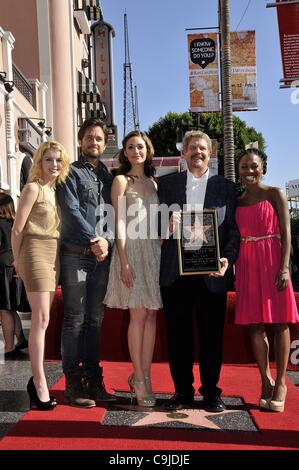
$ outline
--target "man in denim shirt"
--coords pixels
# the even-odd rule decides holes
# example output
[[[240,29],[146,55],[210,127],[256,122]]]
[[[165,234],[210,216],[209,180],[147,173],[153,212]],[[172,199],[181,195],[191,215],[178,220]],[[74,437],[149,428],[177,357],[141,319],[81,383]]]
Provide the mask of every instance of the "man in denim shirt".
[[[62,332],[62,351],[63,369],[66,379],[65,402],[71,405],[89,408],[95,406],[97,401],[113,401],[115,397],[107,393],[104,386],[102,369],[99,365],[100,333],[104,307],[102,302],[106,291],[109,268],[109,250],[113,242],[113,231],[105,221],[106,209],[109,213],[112,177],[100,160],[106,146],[108,135],[107,127],[100,119],[90,118],[83,123],[78,133],[78,138],[81,149],[79,160],[73,163],[67,181],[57,189],[58,199],[62,215],[61,258],[61,273],[60,278],[64,303],[64,316]]]

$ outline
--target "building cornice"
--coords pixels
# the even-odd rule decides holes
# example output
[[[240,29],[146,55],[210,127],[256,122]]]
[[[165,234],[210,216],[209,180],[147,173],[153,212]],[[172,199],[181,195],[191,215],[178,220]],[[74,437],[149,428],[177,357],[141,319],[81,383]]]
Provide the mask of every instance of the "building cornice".
[[[10,31],[5,31],[3,35],[3,38],[9,43],[12,48],[14,47],[15,39],[13,35]]]

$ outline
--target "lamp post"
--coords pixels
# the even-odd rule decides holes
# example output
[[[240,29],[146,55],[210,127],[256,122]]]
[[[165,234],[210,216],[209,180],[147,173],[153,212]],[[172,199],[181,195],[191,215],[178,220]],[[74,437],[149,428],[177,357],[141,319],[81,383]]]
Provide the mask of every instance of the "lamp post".
[[[0,82],[3,83],[4,87],[7,92],[8,93],[12,93],[13,90],[15,85],[13,81],[11,80],[6,80],[6,72],[2,71],[0,71]]]
[[[47,140],[47,137],[51,137],[52,133],[52,127],[46,126],[46,121],[44,118],[34,117],[28,117],[27,119],[31,120],[35,120],[38,121],[37,126],[41,129],[42,133],[42,140],[43,142]]]
[[[221,88],[222,110],[223,136],[224,162],[224,176],[231,181],[235,181],[235,170],[234,147],[233,121],[232,104],[232,91],[231,68],[230,30],[230,4],[229,0],[219,0],[219,25],[221,50],[220,54],[221,74]]]

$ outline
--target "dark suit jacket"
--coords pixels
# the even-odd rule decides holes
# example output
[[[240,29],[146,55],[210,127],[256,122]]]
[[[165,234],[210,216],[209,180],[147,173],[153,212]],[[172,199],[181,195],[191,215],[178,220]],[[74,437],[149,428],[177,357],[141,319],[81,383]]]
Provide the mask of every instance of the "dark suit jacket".
[[[23,189],[23,188],[27,182],[30,169],[32,165],[32,157],[28,154],[27,153],[22,162],[21,168],[20,179],[20,191],[24,190]]]
[[[215,175],[208,179],[204,204],[204,208],[217,210],[218,227],[220,251],[220,255],[228,259],[230,267],[223,277],[216,278],[203,275],[203,277],[209,290],[213,292],[223,292],[227,291],[233,287],[233,276],[232,267],[237,258],[239,249],[240,237],[238,229],[235,222],[236,192],[234,183],[219,175]],[[158,181],[158,195],[160,203],[170,205],[176,203],[183,209],[183,205],[186,204],[186,194],[187,172],[183,172],[161,177]],[[175,280],[179,274],[177,247],[177,240],[172,238],[164,240],[162,247],[160,275],[160,286],[170,286]]]

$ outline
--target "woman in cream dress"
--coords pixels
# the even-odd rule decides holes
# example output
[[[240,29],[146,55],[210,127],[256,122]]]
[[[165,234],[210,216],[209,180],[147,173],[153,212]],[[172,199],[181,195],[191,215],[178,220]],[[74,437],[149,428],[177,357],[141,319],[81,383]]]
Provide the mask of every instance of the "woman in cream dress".
[[[155,405],[155,398],[152,391],[150,373],[155,342],[156,328],[156,311],[162,306],[159,285],[160,249],[160,242],[154,229],[151,225],[151,210],[155,210],[158,204],[157,189],[152,161],[154,150],[150,140],[144,133],[137,131],[132,131],[124,138],[123,147],[119,154],[120,166],[118,174],[113,181],[111,198],[116,215],[117,244],[113,251],[110,269],[108,286],[104,303],[113,308],[130,309],[130,321],[128,331],[128,345],[134,371],[128,380],[131,392],[135,392],[138,404],[149,407]]]
[[[44,369],[44,356],[45,334],[48,324],[51,305],[54,298],[59,275],[59,252],[60,218],[55,195],[56,184],[65,180],[69,167],[69,159],[64,148],[60,143],[52,141],[42,143],[33,158],[33,164],[29,174],[29,182],[22,191],[12,231],[12,245],[15,269],[17,273],[23,280],[32,312],[31,327],[29,337],[29,352],[33,376],[29,380],[27,388],[30,399],[30,405],[31,409],[48,410],[53,409],[57,402],[52,396],[50,399]]]

